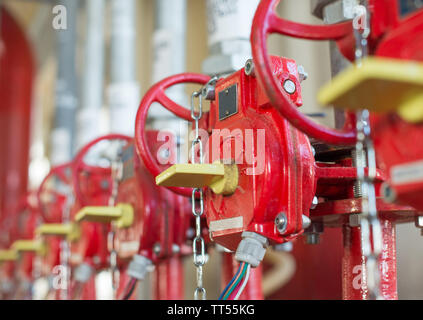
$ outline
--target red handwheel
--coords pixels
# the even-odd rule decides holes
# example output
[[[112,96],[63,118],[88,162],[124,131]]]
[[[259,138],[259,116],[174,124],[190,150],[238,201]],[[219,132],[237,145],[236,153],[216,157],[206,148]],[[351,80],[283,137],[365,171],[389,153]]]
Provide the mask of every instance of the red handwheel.
[[[160,168],[147,144],[147,137],[145,129],[146,120],[148,115],[148,111],[152,104],[152,103],[157,102],[177,116],[188,121],[192,121],[191,115],[191,111],[181,106],[168,98],[165,92],[166,89],[174,85],[184,83],[192,83],[204,85],[210,80],[210,77],[202,74],[186,73],[182,73],[164,79],[151,87],[142,100],[136,115],[135,132],[135,142],[138,155],[142,160],[147,170],[155,177],[160,174],[162,170]],[[192,196],[192,188],[169,187],[169,189],[178,194],[189,197]]]
[[[255,72],[259,82],[267,95],[272,105],[295,127],[309,136],[326,143],[333,145],[351,145],[356,143],[356,132],[350,121],[346,121],[346,124],[342,130],[335,129],[320,125],[308,118],[298,110],[285,93],[279,82],[272,74],[271,61],[268,53],[266,40],[269,34],[276,33],[297,38],[313,40],[333,40],[337,42],[342,52],[352,59],[351,54],[351,49],[355,47],[350,42],[355,40],[351,21],[333,25],[308,25],[292,22],[279,18],[276,14],[275,9],[280,0],[262,0],[258,7],[253,21],[251,34],[252,54],[255,65]]]
[[[48,194],[52,196],[56,199],[56,202],[64,202],[66,197],[66,196],[55,190],[47,189],[47,182],[54,177],[55,177],[64,184],[70,187],[71,183],[71,177],[72,163],[70,162],[52,168],[48,174],[43,180],[38,189],[36,193],[37,200],[40,213],[44,221],[48,223],[61,222],[61,211],[58,207],[56,211],[47,210],[45,205],[42,200],[43,194]]]
[[[89,166],[83,162],[84,158],[91,148],[103,141],[120,140],[129,144],[133,141],[133,138],[125,135],[117,134],[107,134],[109,135],[102,136],[93,140],[84,146],[78,153],[75,158],[73,162],[74,163],[72,173],[72,182],[75,193],[75,197],[79,202],[81,206],[87,205],[88,201],[81,190],[80,177],[80,171],[85,170],[89,171],[96,170],[100,171],[103,170],[107,170],[106,168]]]

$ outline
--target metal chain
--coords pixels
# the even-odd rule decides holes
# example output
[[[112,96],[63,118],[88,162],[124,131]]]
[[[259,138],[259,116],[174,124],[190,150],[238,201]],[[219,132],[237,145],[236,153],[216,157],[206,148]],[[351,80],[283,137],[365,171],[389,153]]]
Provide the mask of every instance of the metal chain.
[[[70,292],[71,270],[69,261],[71,256],[71,245],[67,239],[63,239],[60,243],[60,264],[63,269],[65,281],[65,289],[60,290],[60,296],[61,300],[68,300],[70,297]],[[62,223],[66,224],[70,222],[70,218],[71,208],[74,203],[74,195],[70,186],[66,186],[66,200],[64,208],[62,214]]]
[[[116,232],[112,223],[111,230],[108,234],[107,239],[108,249],[110,253],[109,262],[112,279],[113,299],[117,299],[117,291],[119,284],[120,274],[119,269],[117,263],[117,251],[115,247],[115,238]],[[115,206],[118,193],[118,188],[123,176],[123,164],[121,154],[119,154],[116,160],[113,160],[111,165],[112,183],[112,190],[111,195],[108,202],[109,206]]]
[[[357,142],[355,151],[356,155],[357,179],[362,191],[362,211],[360,220],[362,253],[365,258],[366,270],[363,274],[366,276],[368,293],[370,299],[382,299],[379,288],[380,278],[378,263],[379,256],[382,248],[382,242],[381,227],[378,218],[375,187],[374,184],[376,176],[376,159],[374,147],[371,137],[371,131],[369,115],[369,111],[365,109],[357,112],[356,117]],[[359,30],[355,29],[356,42],[356,51],[355,55],[357,67],[360,67],[363,59],[368,53],[368,37],[370,33],[370,22],[369,11],[367,5],[367,1],[363,1],[361,8],[364,12],[366,21],[364,30]],[[366,175],[365,169],[366,165],[368,171]]]
[[[194,294],[194,300],[206,300],[206,290],[203,286],[203,267],[206,262],[205,249],[205,244],[202,236],[201,221],[201,217],[204,212],[203,189],[198,188],[194,188],[192,192],[192,212],[195,218],[195,225],[196,235],[193,241],[193,258],[197,273],[196,279],[197,285]],[[191,116],[195,123],[195,136],[191,146],[191,163],[196,164],[196,146],[198,143],[199,149],[199,159],[200,163],[203,163],[203,151],[202,142],[199,135],[199,121],[202,116],[202,100],[201,91],[199,92],[194,92],[191,97]],[[198,98],[199,102],[199,109],[197,115],[195,111],[195,98]]]
[[[192,212],[195,218],[195,225],[196,235],[193,241],[193,258],[197,273],[196,278],[197,286],[194,293],[194,300],[206,300],[206,290],[203,286],[203,267],[206,262],[205,243],[202,236],[201,221],[201,217],[204,212],[203,189],[198,188],[194,188],[192,192]],[[198,152],[199,162],[202,164],[204,160],[203,157],[203,147],[199,132],[199,121],[201,118],[203,113],[202,104],[202,99],[207,96],[207,90],[203,90],[211,86],[214,86],[218,78],[214,75],[201,90],[192,94],[191,99],[191,116],[194,121],[195,135],[191,145],[191,163],[196,164],[196,146],[198,143]],[[197,97],[199,101],[198,111],[196,114],[195,105],[195,100]]]

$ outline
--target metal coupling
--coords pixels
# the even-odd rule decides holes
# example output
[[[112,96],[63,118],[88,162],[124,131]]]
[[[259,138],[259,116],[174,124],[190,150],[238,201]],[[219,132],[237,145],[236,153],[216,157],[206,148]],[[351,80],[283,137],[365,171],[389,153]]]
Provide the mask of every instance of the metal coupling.
[[[235,256],[236,261],[245,262],[249,264],[253,267],[257,267],[263,259],[268,245],[268,241],[266,237],[253,232],[248,232],[246,231],[242,233],[242,240],[238,246]]]
[[[94,268],[88,264],[86,263],[81,263],[75,270],[74,277],[77,282],[82,283],[86,283],[90,279],[94,272]]]
[[[141,255],[136,254],[133,258],[128,267],[128,272],[127,272],[129,276],[138,280],[142,280],[144,279],[146,274],[154,269],[154,267],[153,262],[149,259]]]

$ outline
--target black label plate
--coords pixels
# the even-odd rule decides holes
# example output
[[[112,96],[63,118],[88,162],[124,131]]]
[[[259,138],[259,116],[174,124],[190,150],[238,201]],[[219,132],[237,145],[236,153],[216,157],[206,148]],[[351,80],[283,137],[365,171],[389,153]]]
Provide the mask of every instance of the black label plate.
[[[237,113],[238,112],[237,89],[237,84],[235,84],[219,92],[219,120],[223,120]]]

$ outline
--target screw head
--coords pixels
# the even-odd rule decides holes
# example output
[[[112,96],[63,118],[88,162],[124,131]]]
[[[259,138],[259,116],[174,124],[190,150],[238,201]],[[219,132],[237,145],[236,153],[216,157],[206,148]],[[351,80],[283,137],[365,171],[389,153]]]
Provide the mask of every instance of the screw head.
[[[173,244],[172,247],[172,252],[175,253],[179,253],[181,250],[180,246],[176,245],[178,244]]]
[[[284,90],[289,94],[294,94],[296,91],[296,86],[294,82],[292,80],[288,79],[284,82],[283,86]]]
[[[307,80],[308,76],[308,73],[307,73],[302,65],[299,65],[297,69],[298,71],[300,83],[301,82],[305,80]]]
[[[157,243],[153,245],[153,251],[156,255],[160,254],[161,250],[161,246],[160,243]]]
[[[311,206],[311,209],[315,209],[317,206],[319,202],[317,197],[316,196],[314,197],[313,198]]]
[[[287,218],[285,214],[286,213],[281,213],[277,215],[275,219],[275,225],[279,233],[281,234],[285,233],[287,225]]]
[[[209,84],[210,85],[206,85],[202,90],[202,96],[203,96],[205,100],[215,100],[215,88],[214,86]]]
[[[244,71],[247,76],[251,76],[254,75],[254,64],[252,59],[248,59],[245,64]]]
[[[302,225],[303,229],[304,229],[308,228],[311,224],[311,222],[310,218],[305,215],[302,215]]]
[[[317,233],[310,233],[306,235],[306,242],[307,244],[316,245],[320,243],[320,235]]]
[[[349,215],[349,225],[352,227],[356,227],[360,226],[361,222],[361,214],[353,214]]]
[[[396,194],[394,190],[385,182],[384,182],[381,187],[381,193],[383,194],[384,198],[385,201],[389,203],[394,203],[396,200]]]

